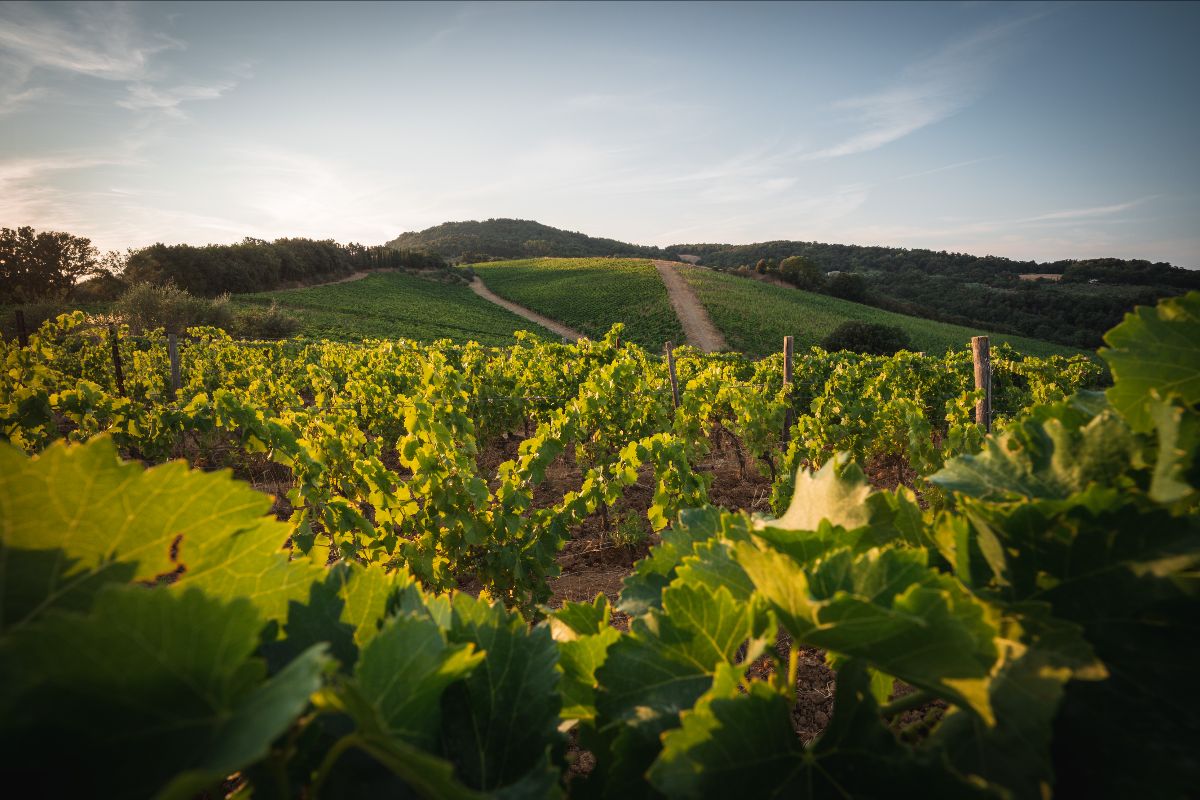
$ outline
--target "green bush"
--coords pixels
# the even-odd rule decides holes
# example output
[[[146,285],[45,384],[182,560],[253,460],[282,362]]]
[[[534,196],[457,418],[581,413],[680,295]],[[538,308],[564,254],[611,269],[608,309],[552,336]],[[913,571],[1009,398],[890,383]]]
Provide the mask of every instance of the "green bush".
[[[273,340],[289,338],[297,332],[301,325],[300,320],[284,311],[273,300],[268,307],[242,310],[237,313],[234,322],[234,331],[238,337],[250,339],[266,339]]]
[[[161,327],[170,333],[184,333],[190,326],[209,326],[230,330],[234,323],[234,313],[226,294],[213,299],[199,298],[171,285],[159,286],[144,282],[132,285],[114,304],[113,313],[120,318],[136,333]]]
[[[820,344],[826,351],[837,351],[846,350],[869,355],[892,355],[901,350],[912,350],[912,344],[907,334],[900,328],[877,323],[849,321],[837,326]]]

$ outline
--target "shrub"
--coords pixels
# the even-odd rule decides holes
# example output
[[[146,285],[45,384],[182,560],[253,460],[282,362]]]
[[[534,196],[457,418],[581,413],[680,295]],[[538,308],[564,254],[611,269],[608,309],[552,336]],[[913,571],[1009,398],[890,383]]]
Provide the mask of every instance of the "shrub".
[[[113,313],[124,321],[135,333],[162,327],[169,333],[184,333],[190,326],[210,326],[228,330],[233,326],[234,314],[226,294],[213,299],[199,298],[171,285],[159,286],[143,282],[131,286],[114,304]]]
[[[869,355],[892,355],[901,350],[912,350],[912,344],[907,334],[900,328],[877,323],[849,321],[840,325],[822,341],[821,346],[828,351],[846,350]]]
[[[273,300],[269,307],[247,309],[237,312],[234,323],[234,332],[240,337],[250,339],[268,339],[273,340],[289,338],[300,329],[300,320],[280,308]]]

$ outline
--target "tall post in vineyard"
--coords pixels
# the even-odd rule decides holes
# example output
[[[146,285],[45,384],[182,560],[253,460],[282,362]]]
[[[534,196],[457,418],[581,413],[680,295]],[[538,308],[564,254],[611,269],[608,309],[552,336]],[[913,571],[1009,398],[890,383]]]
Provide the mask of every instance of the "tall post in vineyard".
[[[790,439],[790,428],[793,422],[793,413],[790,390],[793,380],[793,369],[792,365],[794,341],[792,335],[784,336],[783,349],[784,362],[783,369],[783,382],[787,398],[787,404],[785,408],[782,436],[781,441],[786,446]]]
[[[971,341],[974,369],[974,380],[975,390],[983,390],[983,395],[976,405],[976,423],[984,427],[985,431],[990,432],[991,418],[991,371],[989,338],[985,336],[972,337]]]
[[[673,342],[667,341],[664,347],[672,395],[673,408],[678,409],[680,401],[673,351]]]
[[[171,387],[173,395],[178,395],[181,385],[180,365],[177,338],[176,334],[168,334],[168,353],[170,362],[171,380]]]
[[[125,389],[123,372],[117,332],[115,324],[109,324],[109,336],[110,340],[116,387],[118,394],[123,397],[126,396]]]
[[[18,308],[15,312],[15,319],[19,345],[22,347],[28,347],[28,336],[24,311]]]

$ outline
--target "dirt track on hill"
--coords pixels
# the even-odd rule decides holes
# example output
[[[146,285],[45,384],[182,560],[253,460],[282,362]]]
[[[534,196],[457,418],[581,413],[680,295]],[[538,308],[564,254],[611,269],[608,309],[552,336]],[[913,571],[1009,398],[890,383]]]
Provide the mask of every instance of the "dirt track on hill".
[[[531,310],[500,297],[487,288],[479,277],[475,277],[470,286],[477,295],[557,334],[572,341],[576,341],[584,336],[571,328]]]
[[[667,289],[671,303],[682,326],[688,343],[706,352],[715,352],[729,349],[728,345],[720,331],[714,326],[708,314],[689,285],[677,272],[678,263],[672,261],[653,261]]]

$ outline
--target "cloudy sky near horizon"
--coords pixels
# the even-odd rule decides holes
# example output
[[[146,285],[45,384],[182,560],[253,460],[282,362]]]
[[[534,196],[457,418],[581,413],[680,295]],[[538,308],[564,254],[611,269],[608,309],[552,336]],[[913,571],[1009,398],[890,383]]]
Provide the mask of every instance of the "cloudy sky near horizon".
[[[933,248],[1043,260],[1106,256],[1145,258],[1200,268],[1200,159],[1197,155],[1200,4],[451,4],[0,4],[0,225],[62,229],[89,236],[105,250],[161,242],[206,243],[293,235],[376,243],[448,220],[517,217],[638,243],[733,242],[791,239]]]

